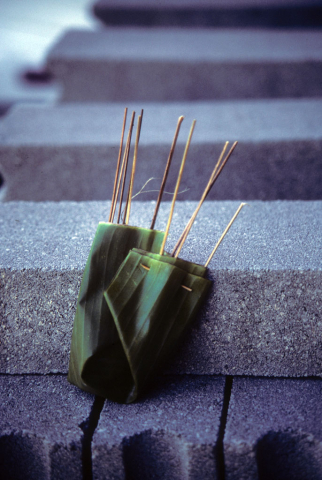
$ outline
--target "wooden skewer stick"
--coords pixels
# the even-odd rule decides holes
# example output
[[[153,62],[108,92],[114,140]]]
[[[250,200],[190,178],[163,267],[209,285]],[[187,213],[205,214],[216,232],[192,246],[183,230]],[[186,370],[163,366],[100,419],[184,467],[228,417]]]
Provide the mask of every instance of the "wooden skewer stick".
[[[183,116],[180,116],[178,120],[176,129],[175,133],[168,158],[163,177],[161,184],[157,201],[155,209],[150,228],[151,229],[153,230],[154,228],[157,216],[164,191],[165,185],[169,171],[175,148],[181,125],[184,118]]]
[[[239,142],[235,141],[229,151],[225,158],[221,164],[218,170],[214,176],[211,186],[209,190],[210,192],[210,190],[217,179],[222,171],[227,162],[232,154],[238,143]]]
[[[222,171],[224,167],[234,150],[238,142],[236,140],[232,146],[230,150],[216,172],[213,176],[211,183],[205,197],[206,198],[209,192]],[[185,228],[178,241],[171,255],[172,256],[177,256],[177,251],[179,247],[182,248],[184,242],[187,237],[186,232],[188,229],[188,234],[194,221],[190,220]],[[215,169],[216,171],[216,166]]]
[[[122,180],[122,184],[120,193],[119,208],[117,220],[117,223],[119,223],[121,214],[122,202],[123,201],[124,189],[126,177],[128,162],[130,150],[131,139],[134,121],[135,113],[133,110],[128,135],[126,147],[123,158],[121,171],[120,180],[118,187],[118,194],[120,187],[120,183]]]
[[[127,226],[129,222],[129,221],[131,206],[131,202],[133,189],[134,179],[136,167],[137,158],[138,146],[140,136],[142,121],[142,115],[139,115],[138,120],[137,128],[135,145],[134,152],[132,168],[131,176],[128,193],[125,212],[124,215],[124,219],[123,224],[124,222]],[[143,113],[143,109],[142,112],[140,113]]]
[[[111,222],[113,222],[117,203],[118,199],[121,182],[123,174],[124,166],[129,146],[129,141],[131,128],[132,120],[134,121],[134,117],[132,116],[136,113],[134,111],[132,114],[131,121],[128,134],[126,145],[124,152],[123,157],[120,174],[119,175],[117,188],[116,192],[115,199],[113,206],[113,210],[112,215]]]
[[[126,108],[125,107],[124,116],[122,129],[121,138],[119,152],[118,157],[114,183],[113,192],[112,196],[110,213],[108,222],[109,221],[110,223],[112,220],[113,211],[115,211],[114,205],[115,199],[117,182],[119,173],[120,166],[123,147],[124,134],[125,130],[127,114],[128,109]]]
[[[196,122],[196,120],[193,120],[191,128],[189,134],[187,142],[185,148],[180,168],[174,193],[172,202],[169,216],[167,224],[163,241],[160,250],[159,255],[163,255],[165,245],[169,231],[171,223],[174,210],[175,203],[179,188],[183,172],[184,167],[188,152],[191,141],[192,136]]]
[[[230,228],[240,212],[242,208],[246,205],[249,205],[246,203],[241,203],[231,220],[224,231],[214,248],[204,266],[207,267],[214,255],[220,244]]]
[[[225,152],[228,146],[229,142],[226,142],[221,153],[217,162],[212,172],[205,189],[202,195],[198,205],[196,209],[188,222],[177,243],[172,253],[172,256],[178,257],[178,256],[187,237],[193,224],[198,213],[213,184],[213,179],[219,167]]]
[[[140,112],[141,120],[141,124],[142,126],[143,116],[144,111],[142,108],[141,110],[141,114]],[[140,140],[141,127],[140,125],[139,140]]]

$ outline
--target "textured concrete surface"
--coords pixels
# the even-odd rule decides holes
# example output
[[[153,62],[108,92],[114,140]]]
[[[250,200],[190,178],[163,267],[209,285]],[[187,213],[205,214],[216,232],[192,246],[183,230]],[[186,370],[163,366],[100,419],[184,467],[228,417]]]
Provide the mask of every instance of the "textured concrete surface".
[[[168,369],[173,373],[285,376],[322,375],[321,313],[322,309],[321,255],[322,213],[321,202],[251,202],[251,206],[244,209],[210,264],[209,276],[215,282],[206,304]],[[81,277],[98,222],[107,220],[109,202],[69,203],[39,203],[9,202],[3,204],[0,222],[1,236],[0,295],[1,339],[0,364],[1,372],[11,373],[34,372],[66,372],[73,319]],[[206,202],[180,256],[188,260],[204,263],[240,202]],[[197,202],[177,202],[167,247],[170,252],[195,207]],[[134,202],[130,224],[148,227],[152,216],[154,202]],[[165,203],[161,208],[156,227],[160,229],[165,228],[170,203]]]
[[[154,178],[137,199],[142,200],[155,199],[169,152],[178,116],[184,115],[185,119],[182,125],[166,190],[170,192],[174,191],[175,180],[192,120],[196,117],[197,121],[182,182],[182,190],[188,189],[178,198],[193,200],[199,199],[209,174],[226,140],[238,140],[239,144],[209,196],[209,199],[258,199],[262,200],[291,199],[313,200],[322,198],[322,99],[317,99],[273,100],[176,103],[167,105],[159,103],[147,104],[134,103],[128,104],[129,114],[134,110],[138,113],[144,107],[144,114],[134,191],[138,192],[149,178]],[[0,172],[6,181],[0,191],[4,200],[99,200],[111,198],[125,105],[119,103],[115,105],[82,104],[36,107],[25,106],[14,109],[4,120],[0,133]]]
[[[321,77],[322,69],[322,33],[318,31],[222,30],[201,29],[133,28],[129,27],[92,31],[71,30],[62,37],[49,53],[46,67],[63,85],[62,101],[124,101],[135,100],[160,101],[241,98],[314,96],[322,95]]]
[[[83,432],[80,425],[88,419],[93,402],[93,396],[76,389],[67,383],[66,376],[4,376],[0,375],[0,478],[19,480],[25,479],[36,480],[63,480],[67,478],[74,480],[82,479],[82,444]]]
[[[243,378],[234,378],[224,441],[224,450],[227,480],[256,480],[260,479],[293,480],[301,480],[305,479],[320,480],[322,476],[322,429],[321,425],[322,407],[321,401],[322,389],[322,380],[308,380]]]
[[[235,26],[240,27],[250,26],[271,27],[290,27],[321,26],[322,20],[322,7],[320,0],[267,0],[263,1],[253,0],[164,0],[152,3],[148,0],[98,0],[93,6],[94,14],[107,25],[115,26],[119,25],[174,26],[231,27]]]
[[[187,479],[196,480],[201,478],[205,480],[217,478],[217,446],[224,391],[224,377],[185,376],[169,378],[159,379],[156,385],[143,400],[131,405],[120,405],[106,402],[93,438],[92,450],[93,462],[93,478],[110,480],[116,478],[121,479],[126,478],[146,480],[150,479],[177,480]]]

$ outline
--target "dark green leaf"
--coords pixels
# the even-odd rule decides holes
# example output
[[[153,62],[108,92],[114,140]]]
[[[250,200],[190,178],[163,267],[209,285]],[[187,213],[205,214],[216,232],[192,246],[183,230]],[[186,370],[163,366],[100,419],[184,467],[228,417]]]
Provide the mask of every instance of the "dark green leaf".
[[[200,276],[188,272],[200,268],[199,270],[204,276],[205,268],[168,256],[153,255],[149,252],[141,252],[137,250],[130,252],[104,294],[115,323],[126,357],[129,372],[123,378],[123,396],[116,400],[128,403],[135,400],[144,387],[145,383],[158,366],[162,364],[173,350],[187,327],[195,316],[206,294],[211,282]]]
[[[159,252],[164,236],[164,232],[122,225],[99,223],[85,268],[79,293],[72,337],[68,380],[72,383],[87,391],[116,400],[124,395],[124,381],[132,376],[118,334],[114,321],[103,295],[124,259],[132,248],[137,247],[153,252]]]

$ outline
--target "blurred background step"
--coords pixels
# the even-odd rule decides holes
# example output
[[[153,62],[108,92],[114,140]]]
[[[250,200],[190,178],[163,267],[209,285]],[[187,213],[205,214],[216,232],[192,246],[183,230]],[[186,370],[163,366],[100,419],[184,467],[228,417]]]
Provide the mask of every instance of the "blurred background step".
[[[72,387],[67,381],[66,376],[40,376],[30,375],[6,376],[0,375],[0,475],[3,480],[13,479],[18,480],[32,479],[47,480],[79,480],[83,474],[82,444],[84,435],[83,428],[90,415],[94,399],[93,396]]]
[[[110,402],[106,402],[101,414],[97,429],[94,435],[92,447],[93,459],[93,479],[114,478],[134,478],[142,480],[156,479],[165,480],[200,479],[204,480],[217,479],[217,474],[220,467],[218,460],[218,441],[220,426],[220,419],[223,405],[225,377],[183,376],[170,376],[158,381],[154,387],[138,404],[120,405]]]
[[[245,479],[249,480],[268,479],[284,480],[289,479],[303,479],[318,480],[322,478],[322,430],[321,426],[322,406],[321,402],[322,388],[322,381],[317,379],[280,379],[234,378],[224,439],[224,448],[226,479],[231,480]]]
[[[127,25],[150,26],[215,27],[268,27],[272,28],[281,27],[322,27],[322,0],[158,0],[158,2],[152,2],[148,0],[97,0],[93,6],[94,14],[105,24],[109,26],[122,26]]]
[[[322,256],[320,239],[322,235],[322,202],[285,202],[250,202],[251,206],[244,208],[209,266],[209,276],[213,281],[213,287],[203,308],[188,333],[184,343],[165,370],[175,374],[211,374],[282,376],[322,376],[322,280]],[[80,282],[98,222],[108,220],[109,202],[69,202],[49,203],[8,202],[2,205],[2,215],[0,219],[2,253],[0,262],[0,308],[1,326],[0,373],[67,373],[72,328]],[[218,239],[239,205],[239,202],[205,202],[180,256],[185,259],[204,264]],[[196,206],[196,202],[177,202],[166,248],[170,253]],[[149,227],[154,209],[154,202],[133,202],[130,224]],[[165,202],[161,207],[156,227],[164,230],[171,202]]]
[[[47,0],[43,2],[32,0],[25,2],[14,0],[6,1],[1,2],[0,29],[0,119],[13,104],[25,102],[34,103],[54,103],[60,95],[60,89],[44,69],[44,60],[48,49],[61,33],[67,28],[93,28],[97,22],[90,13],[90,0]]]
[[[52,47],[47,60],[47,69],[63,85],[62,101],[161,101],[275,97],[315,97],[322,94],[322,31],[225,30],[162,28],[110,28],[101,31],[70,30]]]
[[[209,199],[247,199],[273,200],[280,199],[311,200],[322,199],[322,99],[290,99],[224,102],[188,102],[165,104],[129,104],[128,125],[132,109],[138,114],[143,106],[144,114],[138,156],[134,193],[138,192],[149,178],[154,177],[136,199],[143,201],[156,198],[179,115],[186,116],[180,132],[166,191],[173,192],[177,173],[192,120],[196,118],[197,122],[189,152],[179,200],[199,200],[208,177],[226,140],[238,140],[239,144],[209,196]],[[1,191],[3,200],[30,200],[34,201],[51,200],[99,200],[111,198],[124,112],[124,104],[63,104],[48,107],[23,106],[13,109],[3,122],[0,137],[0,173],[4,179]]]

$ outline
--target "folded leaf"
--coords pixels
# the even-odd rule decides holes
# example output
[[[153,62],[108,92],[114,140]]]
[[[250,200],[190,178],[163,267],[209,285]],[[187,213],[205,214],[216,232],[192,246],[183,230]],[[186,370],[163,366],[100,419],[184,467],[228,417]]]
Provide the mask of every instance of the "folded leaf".
[[[98,395],[114,398],[119,398],[120,392],[123,392],[123,379],[131,378],[131,374],[128,364],[124,360],[124,351],[112,316],[103,295],[120,266],[130,250],[135,247],[142,248],[152,252],[159,252],[165,232],[134,227],[126,225],[119,225],[108,223],[99,223],[85,268],[77,302],[77,306],[72,337],[68,379],[72,383],[85,390]]]
[[[120,402],[129,403],[135,400],[142,390],[146,382],[151,375],[168,357],[175,347],[187,327],[195,316],[207,292],[211,282],[202,277],[207,269],[198,265],[165,255],[161,256],[137,250],[131,250],[104,294],[109,308],[112,314],[124,352],[123,362],[128,365],[121,368],[128,373],[122,377],[123,385],[119,396],[114,399]],[[197,270],[201,275],[190,273]]]
[[[133,248],[132,251],[141,254],[159,261],[174,265],[192,274],[204,277],[207,271],[207,267],[178,258],[171,256],[165,252],[163,255],[156,253],[145,251],[141,249],[137,248]]]

